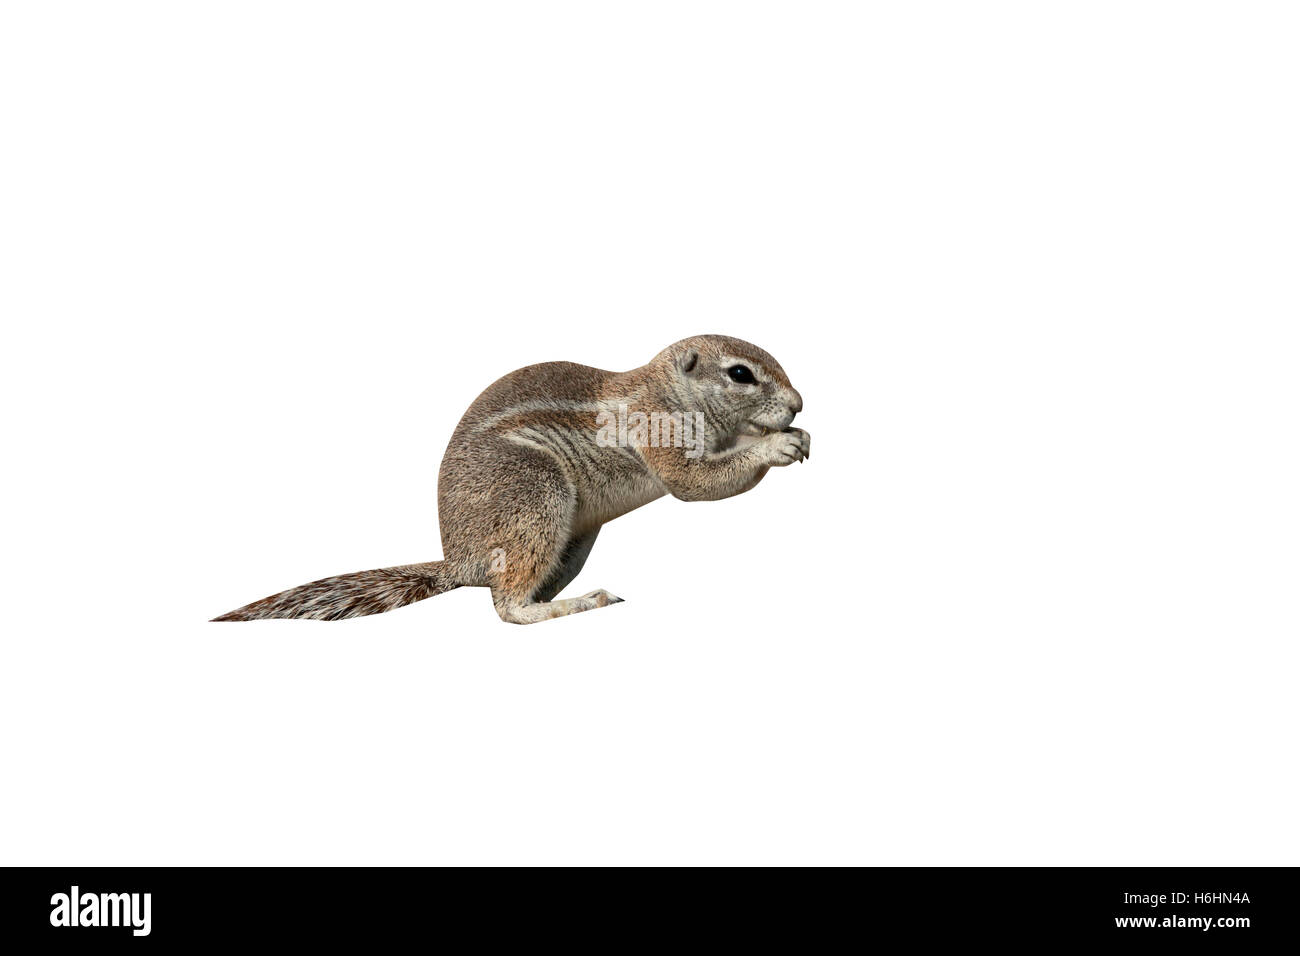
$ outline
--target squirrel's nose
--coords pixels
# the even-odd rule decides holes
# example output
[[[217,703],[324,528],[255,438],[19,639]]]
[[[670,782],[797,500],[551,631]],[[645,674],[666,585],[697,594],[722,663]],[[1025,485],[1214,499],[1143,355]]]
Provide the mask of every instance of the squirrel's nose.
[[[801,394],[791,388],[788,402],[790,410],[793,414],[797,414],[802,411],[803,405]]]

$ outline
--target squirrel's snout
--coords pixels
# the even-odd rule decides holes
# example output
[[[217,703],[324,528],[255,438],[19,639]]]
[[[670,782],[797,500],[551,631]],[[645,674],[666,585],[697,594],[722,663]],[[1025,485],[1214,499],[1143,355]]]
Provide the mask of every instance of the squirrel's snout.
[[[788,405],[792,414],[797,414],[802,411],[803,404],[801,395],[795,390],[791,388],[788,398]]]

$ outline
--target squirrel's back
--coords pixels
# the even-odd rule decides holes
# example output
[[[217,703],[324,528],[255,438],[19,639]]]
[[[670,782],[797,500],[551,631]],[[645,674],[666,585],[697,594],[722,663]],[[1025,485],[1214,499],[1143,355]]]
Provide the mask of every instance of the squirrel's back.
[[[451,444],[456,445],[456,437],[496,427],[509,417],[528,413],[567,412],[592,408],[607,396],[609,385],[616,373],[570,362],[556,361],[533,365],[513,371],[494,382],[483,391],[468,408],[457,428]]]

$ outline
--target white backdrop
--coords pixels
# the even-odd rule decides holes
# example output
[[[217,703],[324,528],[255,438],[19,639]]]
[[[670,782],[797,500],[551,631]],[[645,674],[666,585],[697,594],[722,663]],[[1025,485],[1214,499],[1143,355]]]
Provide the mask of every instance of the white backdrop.
[[[1297,14],[1284,3],[661,3],[9,3],[0,15],[5,432],[0,862],[17,864],[492,863],[1296,864],[1297,850],[1298,299]],[[436,468],[457,418],[485,385],[515,367],[558,358],[622,370],[699,331],[746,337],[777,355],[803,395],[815,456],[725,503],[657,502],[608,526],[571,594],[607,587],[627,603],[523,629],[499,622],[486,591],[467,588],[387,615],[347,622],[205,623],[248,600],[328,574],[437,558]]]

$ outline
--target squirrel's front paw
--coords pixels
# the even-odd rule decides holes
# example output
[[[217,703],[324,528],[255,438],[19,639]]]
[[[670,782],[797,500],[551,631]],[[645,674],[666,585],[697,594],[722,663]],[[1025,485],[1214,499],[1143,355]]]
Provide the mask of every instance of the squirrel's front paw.
[[[794,427],[789,427],[782,431],[771,433],[764,437],[765,464],[775,467],[782,467],[797,461],[802,461],[809,457],[810,447],[810,434],[802,429]]]

